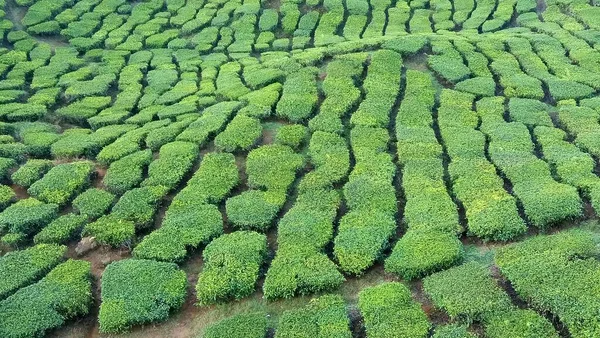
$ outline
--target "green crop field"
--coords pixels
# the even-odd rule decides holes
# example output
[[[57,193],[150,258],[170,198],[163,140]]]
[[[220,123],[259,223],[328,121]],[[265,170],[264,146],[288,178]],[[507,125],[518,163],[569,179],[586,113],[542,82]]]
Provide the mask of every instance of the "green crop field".
[[[600,338],[600,0],[0,0],[0,338],[202,338]]]

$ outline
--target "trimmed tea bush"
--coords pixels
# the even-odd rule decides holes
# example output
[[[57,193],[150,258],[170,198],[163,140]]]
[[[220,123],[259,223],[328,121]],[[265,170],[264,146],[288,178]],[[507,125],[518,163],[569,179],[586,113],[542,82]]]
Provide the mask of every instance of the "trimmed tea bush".
[[[187,280],[185,273],[174,264],[144,260],[128,259],[111,263],[105,270],[102,277],[102,302],[98,319],[100,324],[100,331],[105,333],[126,331],[132,326],[164,320],[169,316],[169,312],[180,308],[185,300]]]
[[[13,182],[23,187],[27,188],[40,179],[53,167],[53,163],[49,160],[37,159],[30,159],[16,171],[12,174],[11,178]]]
[[[255,232],[241,231],[223,235],[209,243],[203,252],[204,263],[203,270],[199,276],[196,291],[199,303],[205,305],[217,302],[226,301],[230,299],[240,299],[248,296],[254,291],[260,268],[263,264],[267,251],[266,236]]]
[[[34,240],[35,243],[50,243],[63,244],[67,242],[78,234],[86,223],[89,218],[85,215],[78,215],[71,213],[59,217],[46,226],[39,233],[35,235]]]
[[[102,216],[111,206],[115,198],[115,196],[109,192],[96,188],[92,188],[87,190],[75,198],[72,204],[75,210],[81,214],[93,219]]]
[[[397,282],[388,282],[376,286],[363,289],[359,294],[358,307],[363,316],[366,330],[368,336],[377,338],[392,337],[408,337],[423,338],[427,337],[431,326],[427,317],[421,308],[419,304],[412,299],[410,291],[405,285]]]
[[[349,319],[346,309],[346,305],[342,297],[338,295],[325,295],[318,298],[313,298],[306,307],[299,309],[285,311],[280,318],[275,337],[291,337],[304,336],[342,338],[349,338],[352,336],[349,328]]]
[[[246,314],[239,314],[222,320],[206,328],[203,337],[206,338],[262,338],[266,337],[267,331],[267,314],[260,312],[256,313]]]
[[[41,179],[32,184],[27,191],[31,196],[48,203],[53,203],[59,205],[63,205],[88,184],[91,173],[95,170],[92,163],[87,161],[61,164],[54,167]]]

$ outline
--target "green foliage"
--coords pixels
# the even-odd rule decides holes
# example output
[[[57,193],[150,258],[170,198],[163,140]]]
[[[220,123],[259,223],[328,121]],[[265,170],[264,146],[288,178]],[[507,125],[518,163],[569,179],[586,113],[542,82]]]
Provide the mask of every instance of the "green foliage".
[[[89,182],[89,178],[94,169],[93,163],[86,161],[76,162],[61,164],[54,167],[41,179],[32,184],[28,189],[28,193],[32,196],[45,202],[63,205],[71,199],[76,194],[84,188]]]
[[[250,232],[241,231],[223,235],[209,243],[203,252],[204,263],[203,270],[199,275],[196,287],[197,298],[200,304],[206,305],[231,299],[239,299],[249,296],[254,291],[261,267],[264,262],[267,251],[266,235]]]
[[[262,126],[259,120],[255,118],[242,115],[236,115],[233,119],[227,126],[225,130],[216,136],[215,141],[215,146],[219,149],[227,152],[242,151],[246,151],[253,147],[261,136],[262,130]]]
[[[148,148],[147,150],[139,151],[126,156],[112,163],[108,169],[103,179],[103,183],[109,191],[115,194],[122,194],[140,184],[143,179],[143,170],[152,160],[152,153]]]
[[[52,168],[53,164],[50,160],[36,159],[30,159],[16,171],[10,176],[13,182],[23,187],[27,188],[40,179]]]
[[[401,276],[406,280],[422,277],[441,270],[447,269],[461,260],[463,256],[463,251],[462,244],[454,234],[431,231],[426,232],[422,231],[408,231],[397,243],[392,254],[386,261],[385,267],[387,272],[394,273]]]
[[[598,304],[595,300],[598,281],[596,277],[599,265],[594,258],[598,253],[593,234],[578,229],[574,229],[551,235],[533,237],[522,242],[513,244],[499,250],[496,254],[495,260],[503,275],[511,282],[520,298],[525,299],[534,307],[543,312],[549,312],[558,317],[568,329],[572,337],[581,338],[593,337],[598,334],[598,319],[595,314],[598,308]],[[517,326],[522,319],[515,315],[512,319]],[[541,332],[547,325],[536,324]]]
[[[199,154],[199,150],[196,144],[186,142],[177,141],[163,145],[159,153],[159,158],[151,162],[148,168],[148,178],[142,182],[142,186],[162,186],[172,190],[177,186],[192,167]]]
[[[81,230],[88,219],[86,215],[78,215],[71,213],[59,217],[42,229],[39,233],[35,235],[34,240],[35,243],[53,243],[62,244],[67,242],[74,237]]]
[[[5,299],[19,289],[33,283],[44,275],[61,262],[66,251],[66,247],[62,246],[41,244],[24,250],[10,252],[0,258],[0,271],[4,277],[0,282],[0,299]]]
[[[11,233],[28,235],[36,232],[48,224],[57,216],[58,208],[57,204],[46,204],[33,198],[29,198],[20,200],[7,208],[0,214],[0,230],[7,231]]]
[[[128,330],[131,326],[165,320],[169,315],[170,311],[180,308],[185,300],[187,281],[185,273],[174,264],[144,260],[128,259],[111,263],[105,270],[102,277],[102,303],[100,307],[99,320],[101,332],[122,332]]]
[[[162,198],[166,195],[167,191],[163,186],[145,186],[147,187],[136,188],[126,192],[121,197],[114,206],[111,211],[111,215],[118,218],[134,222],[137,228],[141,228],[149,226],[151,223],[157,210],[156,209]]]
[[[462,91],[473,94],[479,96],[494,96],[496,89],[496,84],[492,77],[474,77],[476,78],[467,79],[457,83],[455,86],[456,90]]]
[[[319,337],[348,338],[352,336],[349,327],[349,321],[345,303],[342,297],[338,295],[325,295],[318,298],[313,298],[306,307],[298,309],[285,311],[280,318],[275,337]]]
[[[393,336],[396,337],[427,337],[431,325],[426,315],[421,308],[419,304],[412,299],[410,291],[405,285],[397,282],[388,282],[379,285],[363,289],[359,294],[358,307],[363,315],[366,331],[369,337],[380,338]]]
[[[198,170],[188,182],[187,186],[176,195],[165,215],[161,228],[151,233],[133,251],[134,257],[170,261],[179,261],[185,258],[188,249],[195,248],[201,244],[205,244],[223,232],[223,223],[222,216],[217,207],[205,203],[217,203],[224,199],[238,183],[238,171],[233,155],[225,153],[210,153],[205,155]]]
[[[64,325],[68,320],[87,314],[92,303],[91,282],[90,271],[91,267],[89,262],[76,260],[69,260],[55,268],[37,283],[21,289],[11,296],[0,303],[0,336],[10,338],[18,338],[43,336],[46,332]]]
[[[278,129],[275,138],[275,143],[285,145],[295,149],[299,149],[302,144],[305,143],[308,137],[308,131],[306,127],[300,124],[293,124],[289,125],[284,125]]]
[[[515,309],[491,317],[486,319],[485,330],[486,336],[492,338],[513,337],[534,338],[541,337],[556,338],[560,337],[549,321],[534,311],[528,310]]]
[[[497,314],[513,307],[507,294],[502,291],[491,277],[488,267],[475,262],[470,262],[448,270],[436,273],[423,279],[423,288],[436,307],[443,310],[453,319],[457,319],[468,323]]]
[[[109,192],[96,188],[92,188],[87,190],[74,199],[72,204],[75,210],[81,214],[93,219],[102,216],[111,206],[115,198],[115,196]]]
[[[94,236],[98,243],[115,247],[118,247],[125,244],[133,238],[135,234],[135,225],[133,221],[121,219],[113,215],[106,215],[93,222],[86,225],[85,226],[82,233],[83,236]]]
[[[205,331],[203,337],[206,338],[264,338],[267,333],[267,316],[265,313],[259,312],[260,313],[240,314],[227,318],[208,327]]]
[[[318,100],[316,81],[316,69],[312,68],[303,68],[303,69],[287,76],[285,83],[284,83],[282,96],[277,105],[276,114],[293,122],[302,122],[311,116]]]
[[[467,331],[467,326],[455,324],[447,324],[449,325],[440,326],[435,328],[435,332],[432,338],[476,338],[475,335]]]

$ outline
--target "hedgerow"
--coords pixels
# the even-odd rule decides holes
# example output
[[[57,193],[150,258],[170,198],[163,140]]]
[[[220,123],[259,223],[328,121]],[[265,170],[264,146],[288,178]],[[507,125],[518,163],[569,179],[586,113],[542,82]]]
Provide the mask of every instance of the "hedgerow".
[[[397,274],[408,280],[421,277],[448,268],[460,261],[463,256],[463,250],[462,245],[458,239],[454,234],[432,231],[408,231],[397,243],[390,257],[386,260],[385,267],[386,271]]]
[[[21,337],[43,336],[47,331],[60,327],[70,319],[86,315],[92,302],[90,270],[90,263],[85,261],[69,260],[55,268],[39,282],[30,286],[21,289],[11,296],[0,303],[0,334],[4,337],[14,338]]]
[[[258,233],[241,231],[223,235],[207,245],[203,252],[204,264],[203,270],[199,275],[196,290],[199,303],[205,305],[217,302],[226,301],[230,299],[240,299],[250,295],[254,290],[261,266],[263,265],[267,250],[266,236]]]
[[[502,312],[511,309],[512,305],[510,299],[506,293],[499,288],[491,276],[487,266],[475,262],[469,262],[442,272],[438,272],[423,279],[423,289],[430,298],[435,306],[445,311],[452,318],[470,323]]]
[[[203,336],[205,338],[264,338],[267,333],[267,314],[260,312],[255,313],[244,314],[238,314],[220,321],[207,327]]]
[[[467,326],[463,325],[453,324],[449,324],[447,325],[439,326],[435,328],[435,331],[432,338],[476,338],[476,335],[467,331]]]
[[[534,311],[530,310],[515,309],[491,317],[486,319],[485,330],[486,337],[497,338],[509,336],[531,337],[532,338],[539,337],[558,338],[559,336],[551,323],[545,318]]]
[[[430,322],[418,303],[412,299],[410,290],[403,284],[396,282],[388,282],[379,285],[363,289],[359,294],[358,307],[362,314],[364,319],[366,331],[369,337],[388,337],[392,336],[403,337],[427,337],[431,326]]]
[[[351,337],[351,333],[349,329],[349,319],[346,309],[346,305],[342,297],[338,295],[325,295],[318,298],[313,298],[306,307],[298,309],[285,311],[280,318],[276,333],[276,337],[290,337],[308,335],[319,337],[324,337],[347,338]]]
[[[533,99],[515,98],[511,98],[509,101],[508,109],[511,120],[524,123],[529,126],[553,126],[553,124],[549,114],[550,107],[544,103]]]
[[[163,145],[159,153],[159,158],[150,163],[148,167],[148,177],[142,182],[142,186],[163,186],[171,190],[177,186],[192,167],[199,154],[199,150],[196,144],[186,142],[177,141]]]
[[[83,161],[85,162],[77,162],[60,164],[52,168],[42,178],[31,185],[27,191],[30,195],[45,202],[63,205],[89,183],[89,178],[94,169],[92,162]]]
[[[177,136],[176,140],[194,143],[202,147],[209,139],[220,131],[233,114],[236,111],[243,105],[237,101],[226,101],[215,104],[204,109],[201,116],[180,134]]]
[[[301,145],[305,143],[308,137],[308,132],[307,128],[300,124],[291,124],[289,125],[285,125],[279,128],[275,136],[275,143],[283,145],[288,146],[294,149],[299,149]]]
[[[102,216],[111,206],[115,198],[115,196],[109,192],[96,188],[92,188],[87,190],[74,199],[72,203],[75,210],[81,214],[87,216],[92,219]]]
[[[58,205],[54,204],[46,204],[33,198],[21,199],[7,208],[0,214],[0,230],[10,233],[28,235],[37,232],[51,222],[57,215],[58,209]]]
[[[167,318],[170,311],[180,308],[185,300],[187,281],[185,273],[172,263],[158,262],[147,260],[128,259],[111,263],[105,270],[102,277],[102,301],[99,314],[100,331],[105,333],[127,331],[131,326],[159,321]]]
[[[123,220],[133,221],[137,228],[143,228],[149,226],[153,219],[156,212],[157,207],[161,200],[167,192],[167,188],[163,186],[147,186],[133,189],[123,194],[111,210],[111,214],[110,215]]]
[[[261,136],[262,130],[262,126],[259,120],[255,118],[243,115],[236,115],[233,119],[227,126],[225,130],[216,136],[215,141],[215,145],[218,149],[229,152],[240,151],[246,151],[253,147]]]
[[[360,104],[356,112],[353,113],[350,120],[353,125],[383,128],[389,124],[389,114],[396,100],[400,87],[400,72],[391,70],[399,70],[402,66],[402,59],[400,54],[389,50],[381,50],[375,52],[371,57],[371,62],[368,67],[367,76],[363,83],[363,88],[366,94],[365,98]]]
[[[36,244],[43,243],[51,243],[62,244],[67,242],[78,234],[88,220],[87,216],[83,215],[78,215],[71,213],[59,217],[43,228],[40,232],[35,235],[33,239]]]
[[[283,86],[283,92],[281,98],[277,104],[276,110],[276,114],[293,122],[301,122],[309,118],[312,114],[318,99],[316,81],[316,69],[310,68],[303,68],[301,71],[288,75]]]
[[[175,196],[165,215],[161,228],[148,235],[133,251],[134,257],[170,261],[180,261],[186,256],[187,250],[208,242],[223,232],[223,222],[221,213],[216,206],[206,203],[217,203],[224,199],[238,183],[238,171],[233,155],[225,153],[210,153],[205,155],[198,170],[188,182],[187,186]]]
[[[0,282],[0,299],[5,299],[19,289],[33,283],[44,275],[61,262],[66,251],[66,247],[57,245],[47,245],[43,244],[23,250],[10,252],[0,258],[0,271],[5,277]]]
[[[146,149],[126,156],[112,163],[108,169],[103,179],[103,183],[109,191],[115,194],[122,194],[141,183],[143,179],[143,169],[152,162],[152,152],[148,149]]]
[[[512,284],[515,288],[517,295],[539,310],[549,312],[560,318],[561,322],[566,326],[573,337],[594,337],[598,332],[598,319],[594,314],[598,306],[590,296],[590,292],[595,293],[596,278],[594,276],[598,268],[598,262],[588,258],[597,255],[597,250],[592,235],[588,232],[576,229],[547,236],[536,236],[519,243],[513,244],[499,250],[496,254],[495,260],[502,273]]]

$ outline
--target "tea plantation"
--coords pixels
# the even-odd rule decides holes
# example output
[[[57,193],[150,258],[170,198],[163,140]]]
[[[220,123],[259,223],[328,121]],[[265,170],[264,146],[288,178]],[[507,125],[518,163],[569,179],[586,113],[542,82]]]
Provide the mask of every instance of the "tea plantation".
[[[600,6],[598,0],[0,0],[0,338],[56,337],[217,338],[600,338]]]

